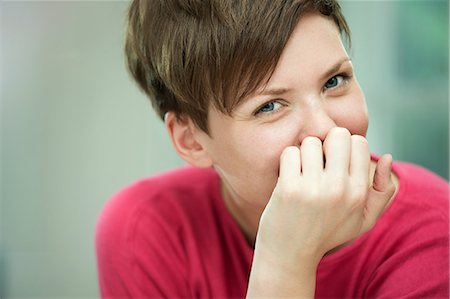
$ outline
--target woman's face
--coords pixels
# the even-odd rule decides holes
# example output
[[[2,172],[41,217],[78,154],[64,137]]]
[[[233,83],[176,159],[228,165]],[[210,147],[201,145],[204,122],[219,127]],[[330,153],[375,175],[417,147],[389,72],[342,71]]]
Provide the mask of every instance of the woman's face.
[[[353,134],[365,136],[368,125],[367,110],[363,93],[355,77],[351,63],[341,41],[339,32],[334,22],[318,14],[313,13],[303,15],[293,32],[282,54],[274,72],[268,84],[249,97],[236,108],[230,117],[211,108],[209,114],[209,122],[210,136],[201,133],[200,140],[213,162],[215,169],[219,171],[228,199],[262,208],[266,205],[277,182],[279,166],[279,157],[285,147],[293,145],[299,146],[306,136],[316,136],[323,140],[332,127],[346,127]]]

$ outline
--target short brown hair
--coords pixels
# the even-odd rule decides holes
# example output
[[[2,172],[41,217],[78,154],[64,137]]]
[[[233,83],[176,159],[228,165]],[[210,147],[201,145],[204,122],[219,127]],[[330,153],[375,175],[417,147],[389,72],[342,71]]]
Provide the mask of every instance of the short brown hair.
[[[345,34],[350,42],[350,31],[336,0],[162,0],[134,0],[129,8],[125,51],[128,68],[140,87],[148,96],[162,119],[167,111],[174,111],[177,116],[185,115],[191,118],[196,126],[208,133],[208,108],[211,103],[221,112],[231,115],[234,107],[263,83],[269,79],[285,46],[290,35],[302,14],[307,11],[316,11],[333,19],[341,33]]]

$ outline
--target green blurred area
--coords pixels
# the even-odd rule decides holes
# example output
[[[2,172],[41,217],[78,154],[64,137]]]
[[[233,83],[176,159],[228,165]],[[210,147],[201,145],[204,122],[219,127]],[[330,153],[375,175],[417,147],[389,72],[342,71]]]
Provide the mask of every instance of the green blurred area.
[[[449,6],[448,1],[344,1],[342,5],[353,34],[352,38],[353,44],[351,54],[358,78],[365,92],[369,110],[370,122],[368,136],[372,151],[379,154],[386,152],[392,153],[395,159],[417,163],[434,171],[448,180],[449,176],[449,79],[448,75],[449,63]]]
[[[123,22],[128,2],[114,1],[30,2],[0,2],[1,99],[0,106],[1,157],[0,164],[1,193],[0,217],[0,298],[98,298],[94,245],[95,222],[103,205],[111,195],[125,185],[139,178],[183,164],[172,149],[163,127],[144,95],[140,93],[125,71],[122,52]],[[395,159],[413,162],[427,167],[447,179],[449,175],[449,107],[448,48],[449,42],[448,1],[344,1],[342,5],[353,33],[351,54],[358,78],[366,94],[370,115],[369,142],[374,153],[392,152]]]
[[[449,39],[448,14],[448,1],[431,1],[432,3],[414,1],[410,1],[406,4],[397,2],[396,9],[397,14],[395,35],[398,46],[396,50],[396,57],[398,61],[398,78],[408,84],[423,84],[429,82],[434,83],[448,84],[448,69],[449,65],[448,54]]]

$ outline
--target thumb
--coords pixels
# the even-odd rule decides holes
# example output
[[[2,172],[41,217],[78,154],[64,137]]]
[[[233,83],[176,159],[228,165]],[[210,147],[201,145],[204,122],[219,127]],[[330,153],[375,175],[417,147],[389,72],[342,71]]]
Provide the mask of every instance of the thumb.
[[[372,185],[369,190],[368,198],[366,203],[365,216],[363,227],[364,232],[370,230],[378,219],[380,215],[395,192],[395,188],[394,184],[391,179],[392,157],[390,154],[386,154],[381,156],[377,163],[374,176]]]
[[[372,188],[376,191],[380,192],[384,192],[388,190],[391,186],[390,183],[392,183],[391,179],[391,175],[392,157],[389,153],[384,155],[379,158],[375,171]]]

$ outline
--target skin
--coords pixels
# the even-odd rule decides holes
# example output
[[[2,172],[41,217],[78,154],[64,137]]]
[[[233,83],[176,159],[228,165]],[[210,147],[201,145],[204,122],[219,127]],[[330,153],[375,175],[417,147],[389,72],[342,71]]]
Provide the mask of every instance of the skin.
[[[312,13],[303,15],[293,32],[267,85],[262,87],[237,107],[231,117],[211,108],[209,112],[209,135],[196,128],[189,119],[177,121],[173,113],[167,113],[166,124],[176,149],[182,158],[195,166],[214,167],[221,177],[223,198],[231,214],[240,226],[249,243],[255,246],[255,253],[247,296],[290,296],[313,297],[314,293],[316,268],[323,255],[339,249],[372,227],[381,213],[395,193],[396,178],[390,172],[391,155],[383,155],[377,163],[370,161],[370,151],[365,138],[368,126],[367,109],[363,93],[353,73],[353,69],[334,22],[318,14]]]

